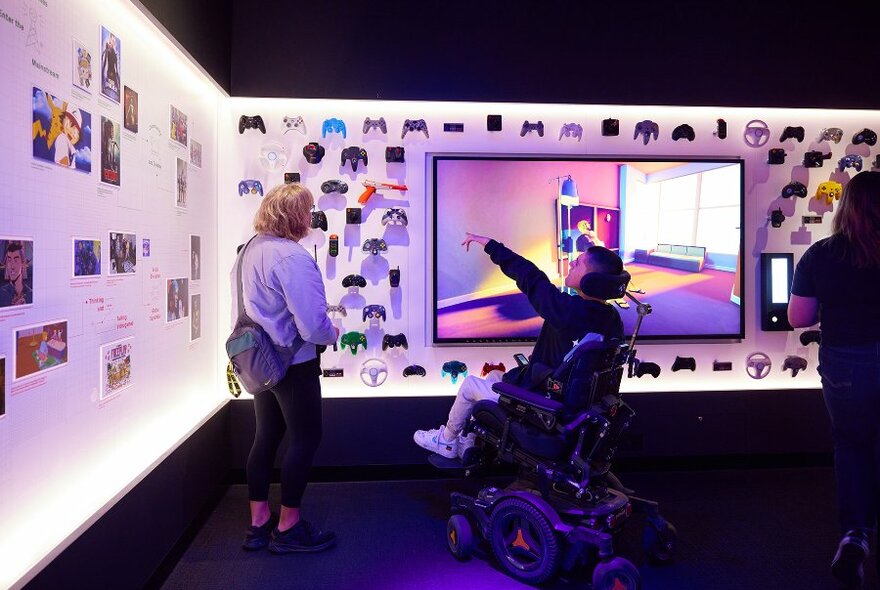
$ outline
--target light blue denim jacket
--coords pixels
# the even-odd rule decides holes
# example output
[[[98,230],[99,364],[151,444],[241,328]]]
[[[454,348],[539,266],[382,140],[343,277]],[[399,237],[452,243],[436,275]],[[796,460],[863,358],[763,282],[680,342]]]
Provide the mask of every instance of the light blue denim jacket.
[[[327,314],[327,301],[321,273],[314,259],[302,245],[294,241],[260,233],[248,246],[243,259],[242,276],[244,307],[250,318],[262,327],[277,347],[287,347],[291,365],[308,361],[317,357],[316,345],[329,345],[335,342],[335,330]],[[232,328],[238,319],[237,282],[237,264],[234,264],[230,275],[232,296]]]

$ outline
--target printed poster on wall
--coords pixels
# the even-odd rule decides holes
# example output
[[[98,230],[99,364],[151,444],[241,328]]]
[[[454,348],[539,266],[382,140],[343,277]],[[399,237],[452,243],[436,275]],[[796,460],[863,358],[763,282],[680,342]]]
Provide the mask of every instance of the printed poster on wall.
[[[109,232],[110,253],[110,275],[135,274],[137,258],[136,251],[136,235],[132,233],[116,232]]]
[[[91,52],[79,40],[73,39],[73,85],[86,92],[91,92],[92,74],[92,59]]]
[[[200,308],[200,294],[192,294],[191,299],[190,311],[191,317],[191,327],[190,342],[193,342],[201,337]]]
[[[121,83],[121,40],[106,28],[101,25],[101,94],[107,98],[117,103],[120,103]]]
[[[33,304],[33,280],[34,242],[30,238],[0,237],[0,252],[3,256],[0,260],[0,271],[2,278],[0,285],[0,309],[16,306],[29,306]]]
[[[1,355],[0,356],[0,419],[4,418],[6,411],[5,401],[6,395],[6,357]]]
[[[175,203],[177,208],[183,209],[187,209],[187,196],[188,174],[188,166],[187,161],[179,158],[176,158],[176,199]]]
[[[133,384],[132,369],[133,337],[123,339],[100,346],[101,377],[100,400],[116,394],[129,387]]]
[[[133,133],[138,133],[139,108],[138,103],[138,93],[127,86],[124,86],[124,103],[123,124],[125,129]]]
[[[189,317],[189,288],[189,280],[186,278],[166,279],[166,323],[172,323]]]
[[[33,157],[53,164],[87,173],[91,173],[91,114],[68,102],[50,94],[39,88],[32,87],[32,111],[33,115],[32,132]]]
[[[200,244],[200,236],[190,234],[190,252],[191,270],[190,279],[194,281],[200,280],[201,257]]]
[[[14,363],[15,369],[14,380],[18,380],[62,367],[68,363],[68,324],[66,319],[23,327],[14,329]]]
[[[170,108],[171,109],[170,120],[170,135],[171,139],[184,146],[187,146],[188,139],[187,116],[181,111],[172,105]]]
[[[120,186],[121,177],[120,172],[120,158],[121,154],[120,145],[120,124],[101,115],[101,182],[115,186]]]
[[[200,143],[195,140],[190,140],[190,164],[200,169],[201,169],[202,165],[202,147]]]
[[[77,279],[97,277],[101,276],[101,240],[90,238],[73,238],[73,278]]]

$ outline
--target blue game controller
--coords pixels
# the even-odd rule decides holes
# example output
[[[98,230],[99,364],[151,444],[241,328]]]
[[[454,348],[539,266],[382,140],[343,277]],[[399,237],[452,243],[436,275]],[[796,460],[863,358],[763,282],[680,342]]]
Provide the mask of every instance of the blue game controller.
[[[377,319],[381,318],[382,320],[386,320],[386,312],[385,307],[381,305],[377,305],[373,304],[364,307],[362,311],[362,317],[363,321],[370,321],[373,319]]]
[[[341,133],[344,139],[347,135],[345,123],[341,120],[336,118],[331,118],[324,121],[322,125],[322,137],[326,137],[328,132],[334,132]]]
[[[241,180],[238,187],[239,196],[243,196],[249,193],[254,194],[264,195],[263,188],[260,181],[252,179]]]
[[[466,364],[460,361],[454,360],[445,362],[442,366],[441,377],[445,377],[448,373],[451,377],[451,380],[453,384],[457,383],[458,376],[467,376],[467,368]]]
[[[838,169],[842,172],[847,168],[852,167],[857,171],[861,171],[863,166],[863,160],[861,156],[852,154],[845,156],[839,160]]]

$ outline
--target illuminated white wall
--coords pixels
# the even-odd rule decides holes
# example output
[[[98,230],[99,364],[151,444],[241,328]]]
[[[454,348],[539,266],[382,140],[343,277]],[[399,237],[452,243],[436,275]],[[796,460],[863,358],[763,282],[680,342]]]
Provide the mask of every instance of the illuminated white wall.
[[[217,111],[224,94],[128,0],[0,0],[0,124],[3,130],[0,145],[0,235],[34,239],[33,306],[0,308],[0,355],[5,356],[5,413],[0,423],[0,588],[20,585],[61,550],[194,429],[225,399],[219,387],[217,362],[216,191]],[[88,175],[32,157],[32,90],[36,86],[92,114],[92,170]],[[99,94],[102,24],[121,39],[121,83],[138,92],[138,132],[120,131],[120,187],[110,187],[100,181],[101,116],[123,122],[123,107]],[[16,380],[13,334],[17,328],[56,319],[68,320],[68,364]],[[201,294],[201,338],[190,342],[190,320],[165,324],[165,279],[190,276],[190,233],[201,237],[201,277],[190,285],[190,294]],[[101,400],[100,346],[124,338],[132,338],[132,386]],[[202,144],[202,168],[189,167],[187,208],[176,208],[176,158],[190,160],[189,149],[170,140],[170,105],[188,115],[188,138]],[[94,279],[72,279],[72,237],[92,237],[102,241],[102,275]],[[138,255],[135,275],[110,277],[109,231],[135,232]],[[89,89],[74,87],[74,39],[91,52],[93,76]],[[143,257],[142,238],[150,239],[150,258]]]

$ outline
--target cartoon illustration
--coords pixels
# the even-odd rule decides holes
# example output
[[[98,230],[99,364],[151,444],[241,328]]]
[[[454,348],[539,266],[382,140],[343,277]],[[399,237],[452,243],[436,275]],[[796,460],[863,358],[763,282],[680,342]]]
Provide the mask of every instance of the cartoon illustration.
[[[110,259],[111,261],[109,274],[134,274],[136,271],[136,238],[135,234],[129,234],[118,232],[109,232],[110,246]]]
[[[104,399],[119,392],[133,384],[132,375],[132,363],[133,337],[101,346],[101,360],[102,374],[100,399]]]
[[[0,285],[0,308],[23,305],[29,305],[33,303],[33,278],[32,274],[33,252],[33,242],[29,240],[0,239],[0,252],[3,256],[0,260],[0,270],[2,270],[2,285]]]
[[[121,84],[120,81],[121,59],[121,42],[118,37],[102,26],[101,31],[102,56],[101,61],[101,94],[113,101],[118,103],[120,99]]]
[[[74,278],[101,276],[101,244],[100,240],[86,239],[73,239],[73,254],[74,258],[73,267],[73,274]]]
[[[124,107],[123,124],[126,130],[134,133],[138,133],[138,119],[139,115],[138,106],[138,93],[127,86],[124,86]]]
[[[67,320],[46,324],[41,324],[15,329],[15,380],[20,379],[47,370],[59,367],[66,364],[68,360],[68,331]]]
[[[188,290],[188,279],[185,278],[167,279],[166,309],[166,322],[171,322],[183,319],[189,316],[189,312],[188,305],[189,301]]]
[[[119,124],[102,116],[101,121],[101,182],[116,186],[120,186],[121,179],[120,170],[120,128]]]
[[[73,44],[73,84],[82,90],[90,93],[90,89],[92,78],[92,57],[90,51],[80,42],[74,39]]]
[[[36,87],[33,87],[33,120],[32,129],[33,157],[65,167],[76,169],[87,173],[91,171],[91,115],[84,111]]]

